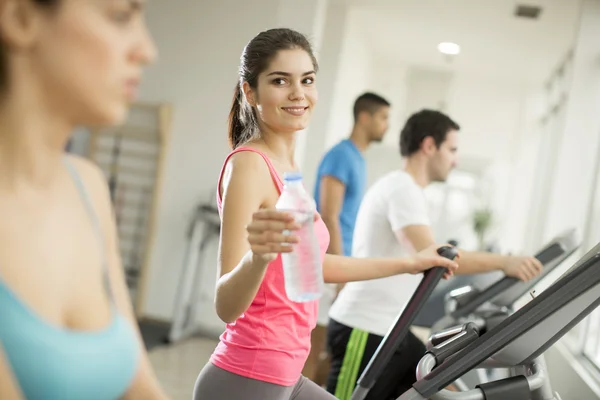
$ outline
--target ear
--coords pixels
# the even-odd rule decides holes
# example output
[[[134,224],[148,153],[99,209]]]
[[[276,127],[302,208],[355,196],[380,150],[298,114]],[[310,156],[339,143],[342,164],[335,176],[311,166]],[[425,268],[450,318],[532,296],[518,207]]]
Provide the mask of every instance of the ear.
[[[253,107],[255,107],[257,103],[255,93],[248,82],[244,81],[242,86],[242,90],[246,99],[247,102]]]
[[[428,136],[424,138],[421,144],[421,150],[426,154],[430,154],[434,153],[437,149],[437,147],[434,139],[432,136]]]
[[[366,124],[370,121],[371,115],[368,111],[360,111],[358,115],[357,122],[361,124]]]
[[[9,49],[21,49],[29,47],[33,44],[40,30],[41,20],[41,11],[31,1],[15,0],[0,0],[0,38]]]

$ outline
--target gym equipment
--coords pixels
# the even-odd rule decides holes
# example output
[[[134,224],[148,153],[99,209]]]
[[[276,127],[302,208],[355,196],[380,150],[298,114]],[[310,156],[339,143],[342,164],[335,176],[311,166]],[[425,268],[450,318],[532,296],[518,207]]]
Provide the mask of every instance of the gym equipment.
[[[164,162],[170,135],[171,107],[166,104],[134,103],[130,109],[127,121],[122,126],[97,129],[83,128],[78,134],[78,139],[87,144],[87,157],[102,169],[106,177],[115,214],[120,245],[120,254],[136,316],[141,319],[145,297],[149,265],[156,232],[156,218],[158,213],[159,197],[162,190],[162,179],[164,168]]]
[[[493,271],[484,274],[466,275],[458,275],[449,280],[441,281],[437,285],[423,309],[415,319],[413,325],[430,329],[435,323],[445,316],[445,307],[447,294],[454,290],[468,286],[481,290],[502,278],[504,276],[501,271]],[[455,240],[451,239],[446,242],[455,247],[459,247],[459,243]]]
[[[485,329],[485,323],[482,319],[492,319],[497,312],[501,316],[512,312],[515,302],[532,289],[538,283],[575,252],[580,246],[575,229],[569,229],[558,235],[542,248],[535,256],[543,266],[542,272],[532,280],[524,282],[512,277],[504,277],[481,291],[471,286],[466,286],[451,291],[446,297],[446,315],[432,326],[432,333],[469,321],[477,322],[479,330]]]
[[[357,386],[351,397],[352,400],[363,400],[372,388],[393,355],[406,336],[416,316],[423,307],[437,284],[442,278],[447,269],[440,267],[435,267],[423,273],[423,278],[403,311],[398,317],[393,327],[388,333],[380,344],[358,381]],[[458,250],[453,247],[444,246],[438,249],[438,254],[452,260],[458,255]]]
[[[474,324],[466,324],[455,331],[459,333],[427,352],[417,367],[417,383],[396,400],[485,400],[508,399],[561,400],[560,395],[552,390],[543,353],[600,305],[600,242],[543,292],[499,324],[481,335]],[[475,368],[508,368],[511,374],[508,378],[492,381],[465,392],[452,392],[445,390],[447,386]]]
[[[432,334],[426,344],[428,350],[436,346],[455,334],[456,327],[469,322],[473,323],[477,327],[479,334],[484,334],[489,328],[494,327],[514,312],[515,303],[578,249],[580,244],[577,240],[576,232],[573,228],[558,235],[539,251],[535,256],[543,265],[543,270],[535,279],[525,282],[512,278],[505,277],[483,290],[477,290],[470,286],[457,289],[449,293],[446,298],[446,309],[447,315],[434,324],[432,328]],[[465,392],[469,388],[499,378],[508,376],[509,371],[477,369],[465,375],[459,380],[453,383],[461,390]]]
[[[570,229],[558,235],[539,251],[536,256],[544,266],[544,272],[533,280],[524,284],[519,284],[519,280],[512,278],[506,278],[500,270],[482,274],[457,276],[451,280],[441,282],[435,289],[424,309],[417,317],[414,324],[430,328],[433,332],[455,325],[455,318],[466,317],[465,321],[470,320],[467,316],[479,307],[491,306],[495,309],[501,309],[510,305],[529,290],[540,280],[574,252],[578,247],[575,229]]]
[[[424,279],[408,304],[399,316],[396,322],[382,341],[377,351],[365,369],[351,400],[360,400],[364,399],[394,352],[405,337],[406,333],[422,307],[428,301],[427,297],[434,291],[436,281],[431,287],[423,288],[425,281]],[[495,292],[489,297],[483,292],[477,292],[473,289],[470,291],[478,296],[462,297],[457,300],[469,299],[464,304],[476,304],[475,309],[489,301],[494,301],[498,298],[505,299],[517,299],[569,256],[578,248],[574,230],[568,230],[551,241],[537,254],[537,258],[544,264],[544,269],[538,277],[528,282],[522,282],[513,278],[503,278],[496,283],[492,287],[502,286],[504,290],[510,289],[509,296],[501,292]],[[456,327],[456,320],[451,320],[443,328],[454,327],[430,338],[429,351],[434,346],[460,333]],[[410,306],[416,296],[423,301],[419,309]],[[376,358],[378,351],[385,351],[388,355],[388,359]],[[462,391],[468,389],[460,379],[456,383]],[[457,306],[454,308],[462,310],[463,303],[459,303],[461,308]],[[472,324],[476,328],[479,334],[478,325]],[[427,293],[426,298],[420,293]],[[468,333],[467,337],[471,337],[472,333]],[[502,305],[499,310],[506,308]]]
[[[194,334],[197,330],[193,323],[193,319],[196,314],[197,307],[200,301],[202,267],[204,259],[204,252],[211,241],[219,238],[221,222],[216,204],[208,202],[197,206],[188,229],[187,236],[186,252],[184,258],[184,262],[176,297],[173,321],[166,340],[167,343],[173,343]],[[210,198],[215,200],[215,195]]]

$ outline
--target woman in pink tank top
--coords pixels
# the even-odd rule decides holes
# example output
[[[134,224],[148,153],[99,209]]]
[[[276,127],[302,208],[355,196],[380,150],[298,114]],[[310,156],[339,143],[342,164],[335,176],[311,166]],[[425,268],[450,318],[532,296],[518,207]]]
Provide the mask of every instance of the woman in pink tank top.
[[[229,121],[229,139],[233,150],[226,159],[220,174],[217,199],[222,222],[219,255],[219,276],[216,293],[216,309],[219,316],[227,325],[209,362],[200,373],[194,391],[194,400],[290,400],[323,400],[336,398],[300,375],[309,352],[311,331],[316,325],[318,301],[295,303],[286,297],[280,253],[293,251],[283,243],[295,244],[297,240],[293,234],[283,234],[297,229],[290,215],[274,210],[283,185],[280,176],[285,172],[298,170],[294,159],[296,134],[307,127],[317,100],[315,78],[318,67],[309,42],[303,35],[288,29],[272,29],[259,34],[246,45],[241,57],[240,80],[236,85]],[[435,266],[447,267],[450,275],[457,267],[455,263],[436,254],[437,246],[432,247],[411,258],[389,259],[356,259],[326,254],[330,238],[325,224],[316,215],[315,232],[320,246],[325,282],[340,283],[381,278],[402,273],[416,274]]]

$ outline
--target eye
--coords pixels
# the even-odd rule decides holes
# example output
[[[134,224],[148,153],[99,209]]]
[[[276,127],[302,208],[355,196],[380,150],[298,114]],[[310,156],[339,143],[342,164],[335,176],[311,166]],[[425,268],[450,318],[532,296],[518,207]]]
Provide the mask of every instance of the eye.
[[[124,10],[126,11],[121,11],[113,12],[112,15],[112,19],[116,22],[120,24],[126,24],[130,22],[133,16],[133,11],[131,10]]]
[[[276,85],[282,85],[286,83],[284,78],[279,77],[272,80],[272,82]]]
[[[308,77],[304,79],[303,82],[305,84],[311,85],[312,84],[315,82],[315,78],[313,77]]]

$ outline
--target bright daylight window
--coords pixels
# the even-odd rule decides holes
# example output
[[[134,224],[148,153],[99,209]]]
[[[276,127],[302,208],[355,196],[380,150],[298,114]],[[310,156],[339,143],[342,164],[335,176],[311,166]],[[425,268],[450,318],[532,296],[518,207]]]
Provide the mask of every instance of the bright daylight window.
[[[596,309],[590,316],[587,322],[587,328],[584,333],[583,342],[583,355],[591,361],[596,367],[600,369],[600,309]]]

